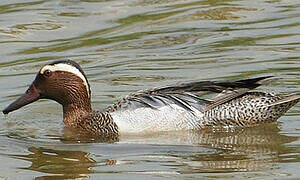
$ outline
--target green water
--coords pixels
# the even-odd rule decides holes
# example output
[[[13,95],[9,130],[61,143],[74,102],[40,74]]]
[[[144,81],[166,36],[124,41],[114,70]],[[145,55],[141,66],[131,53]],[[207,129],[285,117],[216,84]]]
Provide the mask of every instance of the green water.
[[[300,92],[300,3],[296,1],[281,0],[241,1],[218,0],[204,1],[180,0],[164,0],[106,1],[100,0],[70,1],[66,0],[38,1],[24,1],[0,1],[0,109],[4,108],[26,90],[41,66],[50,61],[59,59],[70,58],[81,64],[89,79],[92,90],[92,100],[94,109],[101,109],[131,92],[155,86],[194,80],[212,80],[237,79],[267,75],[273,75],[282,79],[260,89],[270,92]],[[16,111],[7,117],[0,115],[0,179],[101,179],[221,179],[239,179],[243,178],[258,179],[296,179],[300,177],[299,167],[300,163],[300,103],[294,107],[276,123],[257,127],[227,132],[177,132],[148,135],[121,137],[120,142],[114,143],[87,143],[65,128],[62,122],[62,111],[60,106],[52,101],[41,100]]]

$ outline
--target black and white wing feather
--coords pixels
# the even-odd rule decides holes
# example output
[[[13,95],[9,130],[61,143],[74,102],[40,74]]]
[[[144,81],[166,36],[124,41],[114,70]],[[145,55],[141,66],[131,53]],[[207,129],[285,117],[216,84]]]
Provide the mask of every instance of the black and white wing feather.
[[[205,81],[185,83],[169,86],[149,89],[140,91],[133,93],[122,99],[112,106],[108,108],[108,111],[112,111],[122,109],[135,109],[141,107],[148,107],[154,109],[158,109],[159,107],[166,106],[173,104],[177,105],[191,112],[196,109],[199,111],[203,112],[230,101],[254,89],[263,84],[267,83],[272,76],[262,77],[242,80],[236,81],[223,81],[219,82],[213,81]],[[217,94],[214,98],[210,99],[205,99],[204,95],[208,94]]]

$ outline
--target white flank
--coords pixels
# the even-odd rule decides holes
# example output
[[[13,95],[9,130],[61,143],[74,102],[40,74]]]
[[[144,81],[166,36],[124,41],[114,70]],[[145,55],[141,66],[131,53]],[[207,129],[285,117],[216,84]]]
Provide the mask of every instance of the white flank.
[[[69,72],[75,75],[81,79],[86,87],[88,94],[89,97],[90,93],[90,92],[88,84],[86,79],[82,73],[75,67],[71,65],[62,63],[58,63],[60,64],[48,65],[44,66],[40,71],[40,74],[42,74],[47,70],[49,70],[53,72],[58,71],[60,71]]]
[[[143,107],[135,109],[129,109],[112,112],[110,113],[113,118],[114,122],[116,123],[119,128],[120,133],[144,133],[164,131],[188,130],[197,129],[201,129],[204,124],[205,126],[205,122],[203,119],[204,114],[197,110],[194,112],[189,111],[175,104],[168,104],[170,105],[163,106],[155,110],[147,107]]]

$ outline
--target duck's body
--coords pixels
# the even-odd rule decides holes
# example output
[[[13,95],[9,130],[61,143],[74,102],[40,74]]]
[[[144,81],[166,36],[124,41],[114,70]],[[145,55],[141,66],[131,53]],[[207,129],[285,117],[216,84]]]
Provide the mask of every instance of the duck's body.
[[[153,108],[146,107],[132,108],[120,108],[112,110],[108,112],[116,124],[119,128],[119,132],[127,133],[146,132],[164,131],[185,130],[199,130],[212,127],[228,126],[237,127],[248,127],[264,123],[273,122],[283,115],[285,112],[298,102],[300,96],[296,97],[293,95],[275,95],[259,92],[249,92],[249,93],[223,104],[217,106],[211,109],[203,110],[212,102],[201,102],[204,103],[197,108],[190,106],[190,111],[180,105],[174,103]],[[277,101],[291,97],[293,100],[276,104]]]
[[[90,92],[90,88],[87,80],[81,68],[73,61],[66,60],[51,63],[43,67],[38,74],[34,82],[23,96],[14,102],[2,112],[6,114],[41,98],[45,98],[55,100],[63,106],[64,118],[64,122],[66,126],[98,134],[142,133],[164,131],[187,130],[201,130],[209,127],[230,126],[248,127],[264,123],[275,121],[300,100],[300,96],[298,93],[292,94],[273,94],[261,92],[250,91],[261,85],[266,83],[270,77],[263,77],[230,82],[221,82],[209,81],[195,82],[157,88],[136,92],[122,99],[113,105],[100,112],[91,110]],[[216,95],[209,99],[205,96],[216,93]]]

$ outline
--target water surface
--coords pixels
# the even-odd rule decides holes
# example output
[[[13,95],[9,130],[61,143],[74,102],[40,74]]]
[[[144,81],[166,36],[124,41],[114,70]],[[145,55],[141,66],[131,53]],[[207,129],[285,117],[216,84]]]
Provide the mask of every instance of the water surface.
[[[70,1],[66,0],[40,1],[0,1],[0,109],[2,109],[24,92],[41,66],[52,60],[70,58],[81,64],[89,79],[92,90],[93,109],[102,109],[130,92],[155,86],[195,80],[233,80],[268,75],[273,75],[283,79],[260,89],[269,92],[300,92],[300,14],[300,5],[298,1],[281,0],[241,1],[231,0],[203,1],[181,0],[130,0],[100,1],[94,0]],[[300,128],[300,104],[294,107],[276,123],[253,128],[213,132],[174,132],[135,136],[124,136],[116,143],[87,142],[63,127],[61,107],[52,101],[42,100],[16,111],[7,117],[0,116],[0,179],[70,179],[83,178],[128,179],[132,178],[147,179],[203,179],[239,179],[243,178],[264,179],[295,179],[299,177]]]

